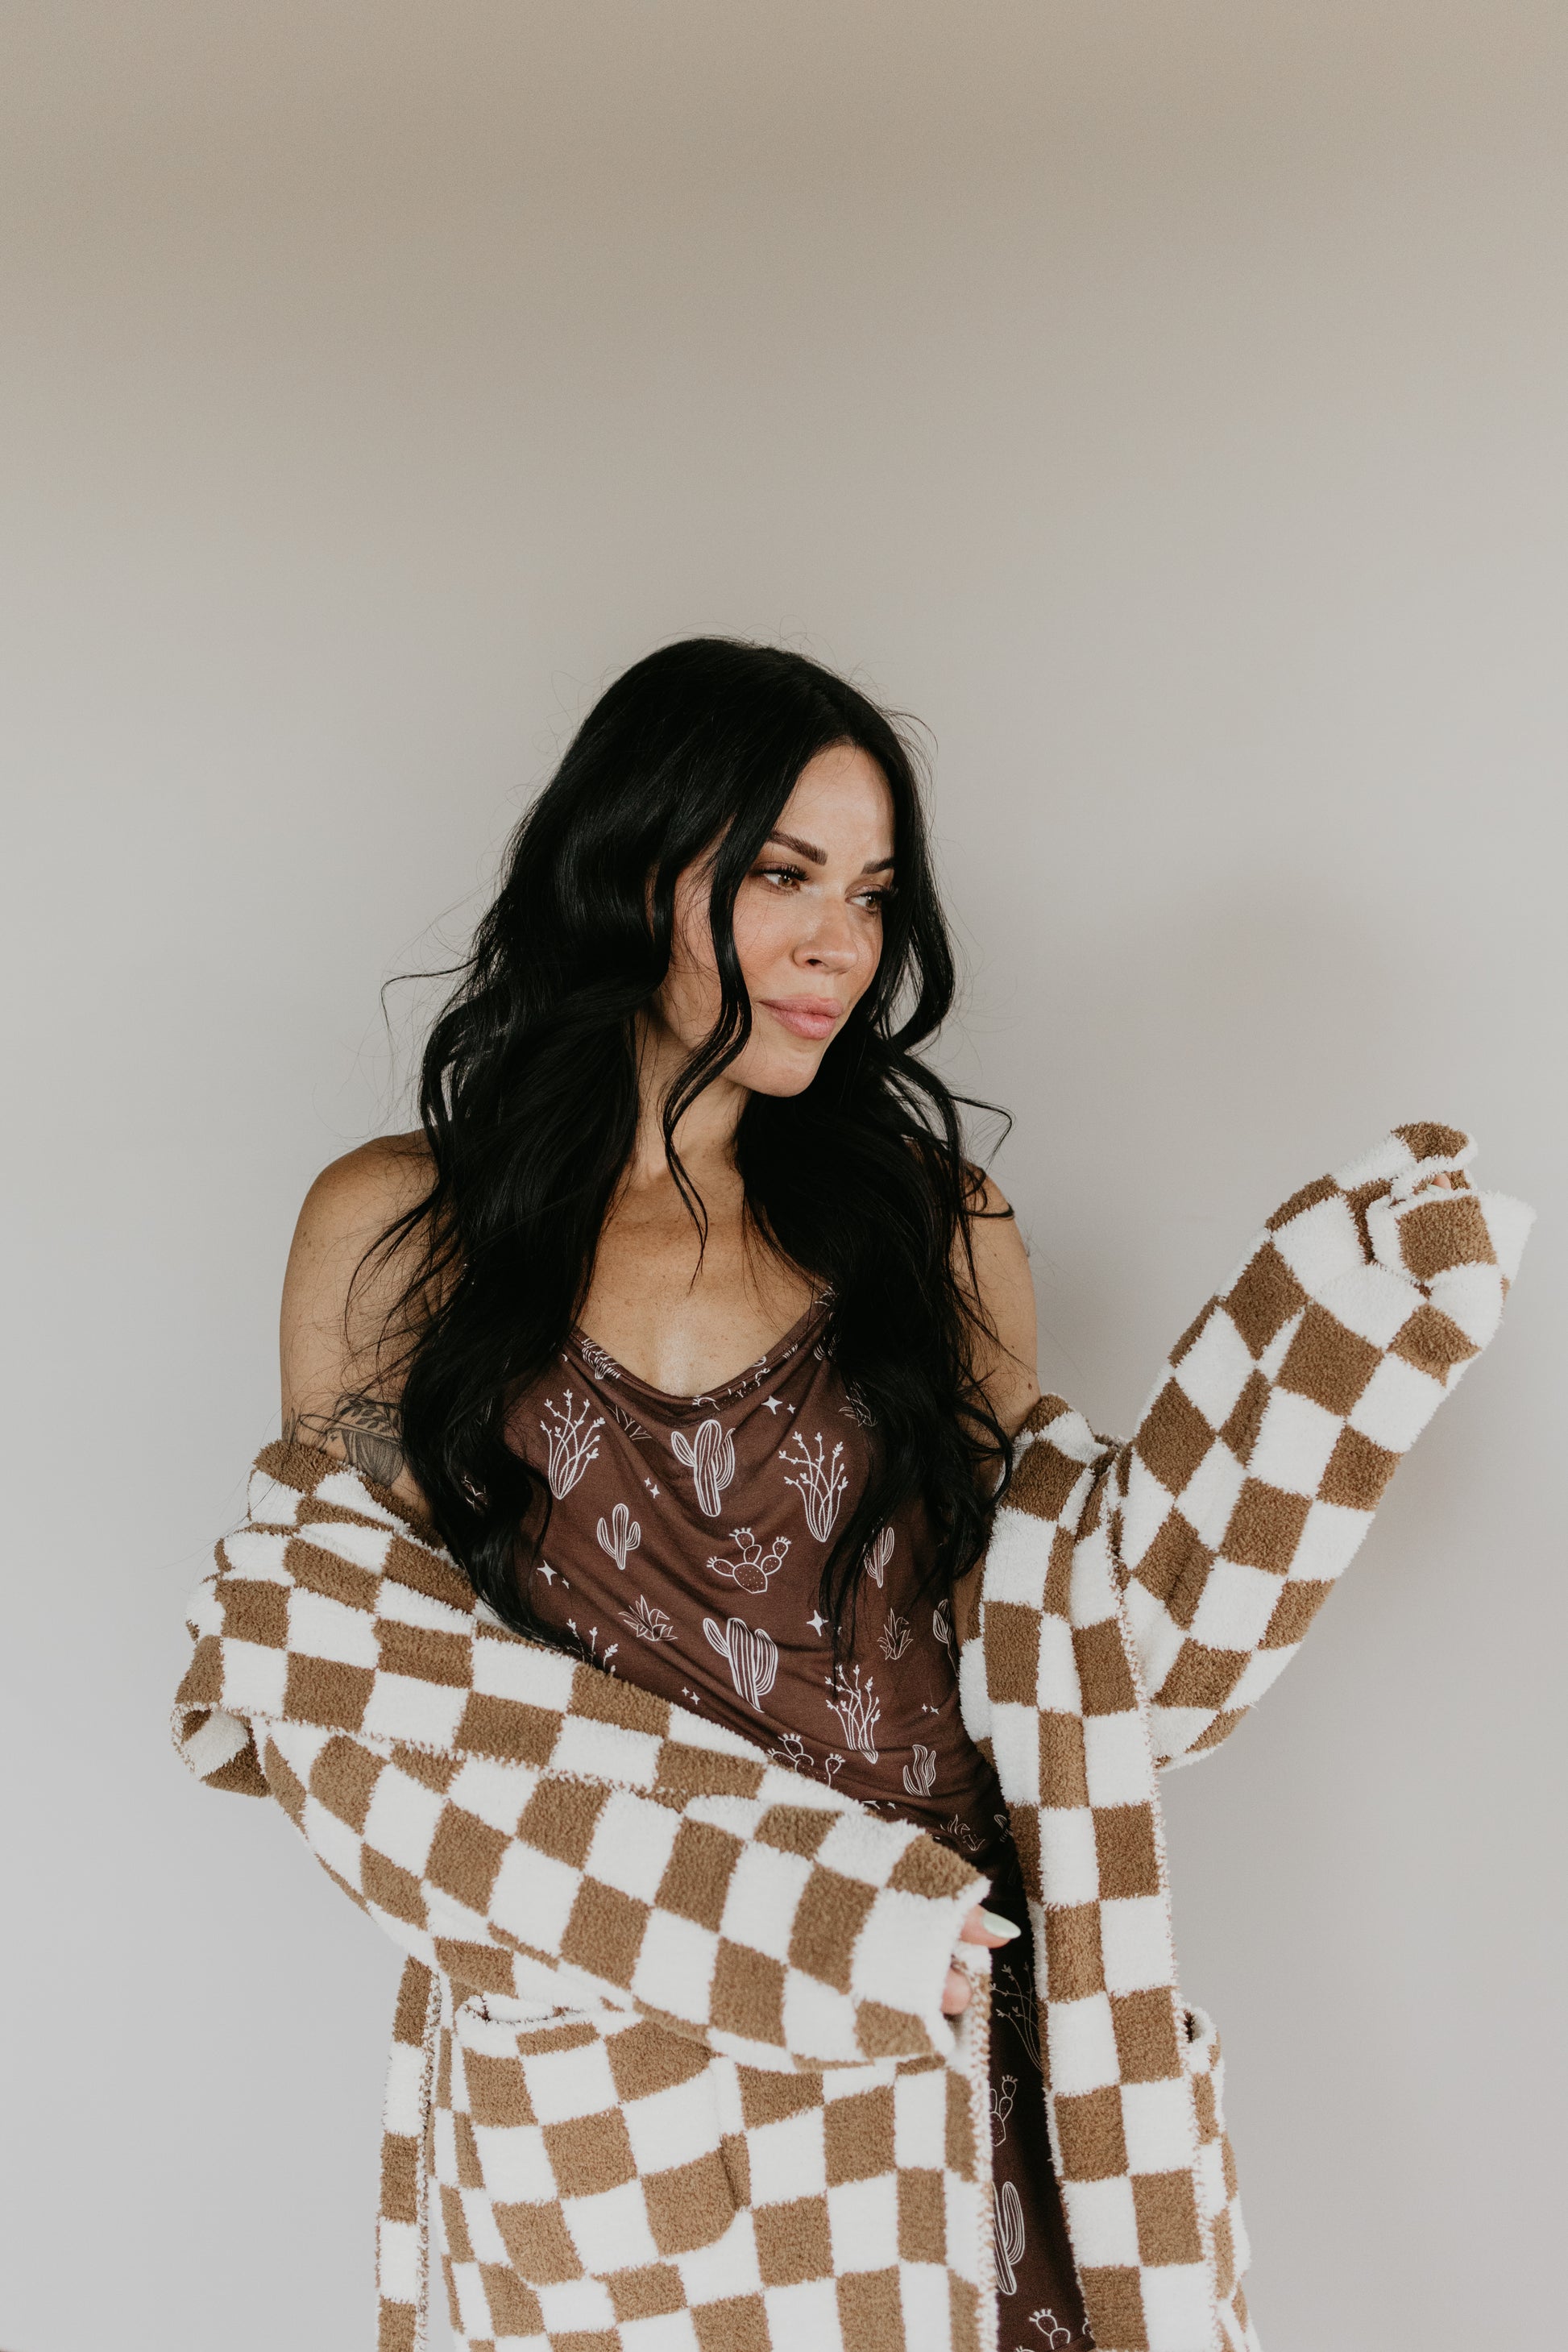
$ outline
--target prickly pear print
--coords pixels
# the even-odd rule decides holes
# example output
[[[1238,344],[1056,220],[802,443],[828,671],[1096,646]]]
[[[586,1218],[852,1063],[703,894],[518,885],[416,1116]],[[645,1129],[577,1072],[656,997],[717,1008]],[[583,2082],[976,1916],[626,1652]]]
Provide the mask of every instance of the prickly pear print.
[[[544,1401],[544,1412],[551,1418],[539,1423],[548,1441],[548,1478],[552,1496],[559,1500],[572,1491],[599,1451],[598,1431],[604,1427],[603,1414],[589,1422],[591,1401],[586,1399],[574,1411],[574,1391],[569,1386],[564,1391],[564,1403],[559,1405],[551,1398]]]
[[[994,2148],[1002,2145],[1006,2137],[1006,2125],[1016,2101],[1018,2079],[1011,2074],[1004,2074],[999,2084],[994,2082],[989,2085],[988,2100],[990,2110],[992,2144]]]
[[[868,1572],[879,1589],[883,1587],[887,1569],[893,1556],[896,1539],[894,1528],[887,1524],[873,1538],[865,1553],[865,1559]]]
[[[823,1435],[819,1431],[809,1447],[798,1429],[791,1432],[789,1444],[798,1450],[794,1455],[782,1449],[778,1458],[786,1465],[784,1484],[795,1487],[801,1496],[811,1534],[819,1542],[828,1541],[847,1482],[842,1442],[836,1443],[829,1456]]]
[[[626,1503],[616,1503],[609,1523],[602,1517],[597,1520],[596,1538],[599,1547],[615,1563],[618,1570],[624,1572],[628,1554],[640,1547],[641,1534],[639,1523],[632,1519]]]
[[[706,1564],[710,1571],[729,1579],[748,1593],[760,1594],[767,1591],[771,1579],[782,1566],[791,1546],[788,1537],[776,1537],[765,1552],[750,1528],[731,1529],[730,1541],[739,1553],[738,1559],[710,1555]]]
[[[777,1674],[778,1654],[776,1643],[764,1628],[751,1629],[739,1617],[729,1617],[722,1630],[712,1618],[703,1618],[703,1632],[710,1646],[727,1659],[736,1694],[760,1713],[763,1699],[773,1687]]]
[[[671,1444],[677,1459],[691,1471],[698,1506],[706,1517],[718,1517],[722,1493],[732,1482],[735,1468],[733,1441],[716,1416],[700,1423],[694,1440],[689,1440],[682,1431],[672,1432]]]

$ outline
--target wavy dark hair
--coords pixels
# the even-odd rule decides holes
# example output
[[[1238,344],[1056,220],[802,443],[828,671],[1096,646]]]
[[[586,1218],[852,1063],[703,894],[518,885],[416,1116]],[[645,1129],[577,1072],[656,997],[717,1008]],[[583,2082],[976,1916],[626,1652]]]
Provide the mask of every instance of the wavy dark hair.
[[[514,1630],[553,1642],[525,1598],[551,1513],[548,1482],[505,1442],[510,1403],[556,1357],[586,1296],[601,1228],[633,1150],[639,1116],[636,1026],[670,964],[676,879],[694,861],[711,858],[709,910],[722,1000],[716,1026],[684,1065],[662,1108],[666,1155],[701,1234],[706,1221],[673,1142],[680,1115],[745,1045],[752,1020],[731,925],[735,898],[805,765],[828,746],[857,745],[879,765],[893,795],[896,865],[877,974],[798,1096],[750,1095],[738,1126],[736,1156],[754,1237],[829,1293],[825,1344],[870,1413],[868,1483],[824,1564],[818,1601],[842,1654],[873,1533],[899,1506],[921,1498],[936,1541],[926,1590],[944,1590],[982,1551],[991,1510],[1011,1471],[1011,1447],[972,1370],[977,1339],[994,1336],[974,1295],[968,1219],[982,1211],[984,1180],[965,1156],[960,1101],[917,1055],[952,1007],[955,965],[931,865],[919,760],[907,731],[845,680],[797,653],[720,638],[692,638],[654,652],[622,676],[595,704],[510,843],[502,880],[423,1053],[418,1108],[433,1171],[428,1190],[371,1253],[407,1254],[401,1303],[386,1328],[400,1333],[402,1448],[442,1535],[482,1598]]]

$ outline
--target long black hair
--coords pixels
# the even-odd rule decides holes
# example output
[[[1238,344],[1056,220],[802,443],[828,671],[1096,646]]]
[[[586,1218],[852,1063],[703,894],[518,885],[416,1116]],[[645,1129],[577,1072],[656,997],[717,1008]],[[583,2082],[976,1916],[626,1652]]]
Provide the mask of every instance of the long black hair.
[[[971,1369],[977,1338],[992,1333],[973,1293],[968,1218],[979,1211],[984,1182],[964,1154],[958,1100],[917,1055],[951,1009],[955,965],[931,866],[918,757],[905,730],[847,682],[796,653],[719,638],[695,638],[659,649],[622,675],[593,709],[509,845],[503,878],[422,1056],[419,1109],[432,1171],[428,1192],[383,1236],[379,1250],[412,1254],[399,1311],[402,1447],[442,1536],[484,1600],[515,1630],[554,1640],[527,1607],[525,1569],[537,1558],[551,1508],[547,1481],[505,1443],[509,1404],[557,1356],[586,1294],[601,1228],[634,1147],[637,1126],[637,1015],[652,1002],[670,962],[676,878],[696,860],[712,858],[709,911],[722,1000],[717,1024],[680,1071],[662,1109],[666,1155],[700,1230],[703,1213],[673,1146],[680,1114],[744,1047],[752,1017],[731,926],[736,895],[806,764],[830,745],[857,745],[879,765],[893,797],[896,866],[878,972],[798,1096],[750,1095],[736,1136],[736,1160],[756,1237],[829,1295],[823,1341],[868,1415],[869,1482],[824,1564],[818,1604],[834,1625],[836,1656],[852,1618],[870,1537],[902,1503],[923,1500],[936,1543],[926,1588],[944,1590],[978,1555],[1012,1450]]]

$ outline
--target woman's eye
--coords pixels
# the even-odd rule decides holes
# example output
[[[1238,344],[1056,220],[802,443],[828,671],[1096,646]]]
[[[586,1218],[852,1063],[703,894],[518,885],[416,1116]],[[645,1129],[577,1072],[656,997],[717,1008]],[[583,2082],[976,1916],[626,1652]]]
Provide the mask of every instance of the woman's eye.
[[[756,878],[766,880],[775,887],[784,884],[798,884],[805,879],[804,871],[798,867],[788,866],[772,866],[755,870]]]

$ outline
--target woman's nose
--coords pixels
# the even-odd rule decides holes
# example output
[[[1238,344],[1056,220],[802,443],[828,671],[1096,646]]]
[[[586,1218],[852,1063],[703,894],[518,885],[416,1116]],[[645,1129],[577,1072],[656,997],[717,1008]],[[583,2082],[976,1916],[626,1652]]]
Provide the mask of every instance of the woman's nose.
[[[806,965],[838,971],[849,969],[858,960],[859,947],[847,909],[825,910],[795,949],[795,960]]]

